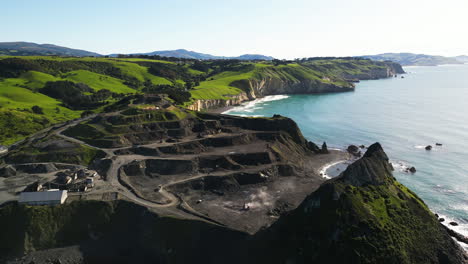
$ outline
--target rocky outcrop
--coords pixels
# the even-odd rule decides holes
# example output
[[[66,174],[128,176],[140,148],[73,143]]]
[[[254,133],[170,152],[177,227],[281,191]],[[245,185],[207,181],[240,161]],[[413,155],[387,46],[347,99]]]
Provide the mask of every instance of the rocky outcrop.
[[[347,184],[355,186],[362,186],[371,184],[376,185],[384,184],[389,179],[393,179],[392,173],[393,169],[392,165],[390,164],[387,156],[379,143],[375,143],[369,147],[367,151],[362,158],[350,165],[342,174],[341,179]]]
[[[326,143],[325,141],[322,145],[320,152],[322,154],[327,154],[329,153],[328,148]]]
[[[203,100],[199,99],[195,100],[192,104],[187,107],[187,109],[197,111],[205,110],[210,109],[226,107],[238,105],[245,101],[252,100],[250,99],[255,99],[256,97],[253,98],[248,96],[247,93],[244,92],[237,95],[232,95],[226,96],[226,97],[230,98],[226,100],[222,99],[209,99]]]
[[[356,157],[361,157],[362,153],[361,154],[360,148],[354,145],[349,145],[347,149],[348,153],[349,153],[355,156]]]
[[[392,169],[387,156],[380,145],[376,143],[370,147],[363,157],[351,165],[338,177],[328,181],[306,199],[297,209],[286,215],[256,238],[264,243],[255,249],[261,252],[270,252],[265,259],[265,253],[259,253],[261,261],[275,263],[418,263],[462,264],[467,263],[468,257],[464,251],[451,237],[444,226],[440,224],[437,218],[416,195],[393,178]]]

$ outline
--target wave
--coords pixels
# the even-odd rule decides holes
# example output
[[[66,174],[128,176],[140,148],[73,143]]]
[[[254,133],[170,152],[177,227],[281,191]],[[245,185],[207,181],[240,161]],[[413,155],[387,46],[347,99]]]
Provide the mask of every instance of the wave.
[[[319,172],[320,176],[321,176],[326,179],[330,179],[338,176],[354,161],[352,160],[340,160],[340,161],[329,163],[322,167],[320,171]]]
[[[394,161],[395,160],[391,160],[390,162],[395,170],[401,172],[407,172],[407,169],[411,168],[410,164],[406,163],[408,162],[398,160]]]
[[[290,97],[287,95],[272,95],[270,96],[265,96],[265,97],[243,103],[239,106],[235,107],[224,112],[222,113],[225,114],[236,113],[241,112],[250,113],[263,108],[259,105],[265,104],[266,102],[282,100]],[[252,116],[247,114],[246,114],[245,116]]]
[[[468,236],[468,224],[463,222],[462,222],[458,219],[453,218],[445,214],[437,213],[439,216],[439,218],[443,218],[445,220],[441,223],[445,226],[465,236]],[[464,248],[468,253],[468,244],[463,243],[456,240],[462,248]],[[453,222],[459,223],[458,224],[458,226],[453,226],[448,223]]]

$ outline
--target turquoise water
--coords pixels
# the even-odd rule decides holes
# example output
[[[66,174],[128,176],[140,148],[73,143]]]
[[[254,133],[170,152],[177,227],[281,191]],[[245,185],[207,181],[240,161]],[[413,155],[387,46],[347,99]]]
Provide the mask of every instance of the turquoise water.
[[[426,201],[430,208],[449,221],[456,221],[461,225],[453,229],[468,236],[468,64],[455,66],[421,67],[407,67],[405,78],[394,78],[371,81],[363,81],[357,85],[355,92],[319,95],[271,96],[242,105],[227,112],[228,114],[254,116],[270,116],[280,114],[292,118],[297,122],[306,138],[319,144],[326,141],[329,146],[342,149],[351,144],[367,146],[375,142],[380,142],[396,168],[394,175],[401,182],[410,188]],[[414,166],[418,170],[414,175],[403,172],[405,166]],[[434,146],[433,151],[426,151],[423,147],[430,144]],[[435,142],[442,143],[443,147],[435,147]]]

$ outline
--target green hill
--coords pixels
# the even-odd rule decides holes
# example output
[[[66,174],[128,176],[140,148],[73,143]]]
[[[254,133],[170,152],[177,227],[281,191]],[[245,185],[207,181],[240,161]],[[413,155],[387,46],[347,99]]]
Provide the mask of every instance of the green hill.
[[[0,56],[0,124],[3,128],[0,134],[0,144],[11,144],[37,131],[57,123],[77,118],[81,115],[105,111],[106,107],[125,98],[128,94],[149,93],[166,93],[174,103],[198,110],[222,106],[227,103],[241,103],[232,99],[237,96],[245,100],[272,94],[352,91],[354,86],[349,79],[368,79],[389,77],[387,69],[391,68],[393,72],[401,74],[402,70],[389,63],[351,58],[327,58],[296,61],[275,61],[252,62],[233,60],[218,60],[202,61],[185,59],[177,62],[159,59],[134,57],[114,58],[31,56]],[[209,102],[206,107],[193,107],[201,102]],[[209,100],[216,100],[215,105]]]

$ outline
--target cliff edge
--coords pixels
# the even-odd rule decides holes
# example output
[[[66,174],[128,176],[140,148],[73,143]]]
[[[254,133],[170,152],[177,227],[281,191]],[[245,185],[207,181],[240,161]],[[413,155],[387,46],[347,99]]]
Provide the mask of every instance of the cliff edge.
[[[450,236],[434,215],[419,197],[393,178],[391,165],[380,144],[374,143],[362,158],[351,165],[338,177],[325,183],[305,200],[295,211],[279,220],[276,224],[259,236],[259,240],[268,242],[263,250],[274,252],[270,261],[277,263],[289,262],[294,263],[435,263],[467,263],[468,256]]]

